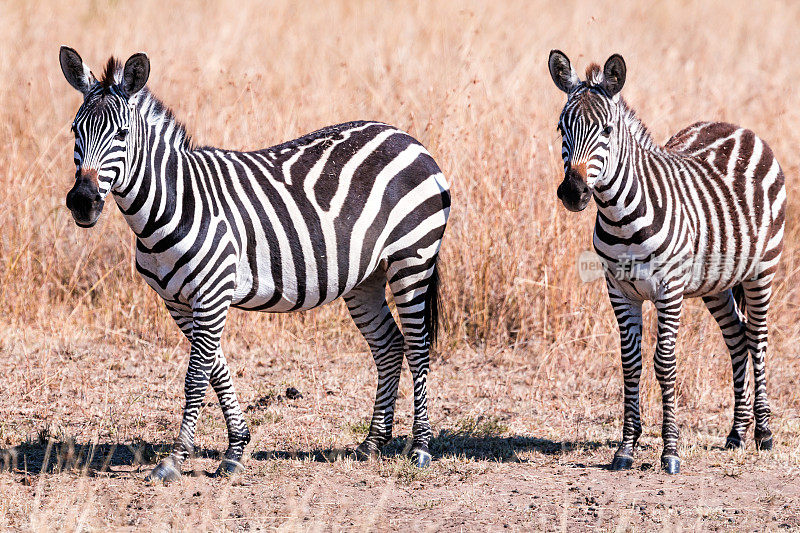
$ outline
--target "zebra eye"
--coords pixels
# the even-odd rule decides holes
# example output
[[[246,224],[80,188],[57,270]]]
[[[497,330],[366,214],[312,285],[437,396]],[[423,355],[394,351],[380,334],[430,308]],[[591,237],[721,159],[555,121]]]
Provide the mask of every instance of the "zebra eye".
[[[613,130],[613,126],[609,125],[607,125],[602,131],[604,135],[608,136],[609,135],[610,135]]]
[[[115,139],[118,140],[124,140],[126,137],[128,133],[128,129],[124,128],[119,128],[116,134],[115,135]]]

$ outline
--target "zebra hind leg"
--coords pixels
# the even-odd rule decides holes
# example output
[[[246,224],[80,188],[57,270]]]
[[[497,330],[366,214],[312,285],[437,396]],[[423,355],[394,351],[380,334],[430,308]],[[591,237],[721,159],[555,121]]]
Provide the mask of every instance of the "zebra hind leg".
[[[348,310],[356,325],[368,344],[376,365],[378,376],[374,408],[368,435],[355,451],[358,459],[367,459],[377,457],[382,447],[391,440],[394,412],[403,358],[403,337],[392,315],[385,298],[386,281],[384,272],[380,270],[344,296]]]
[[[390,264],[387,270],[389,282],[400,320],[405,341],[404,351],[412,374],[414,389],[414,417],[410,455],[412,462],[421,469],[429,466],[431,459],[429,448],[429,442],[432,435],[428,417],[427,402],[427,377],[429,370],[429,360],[430,349],[435,339],[438,327],[438,300],[439,280],[437,270],[437,256],[422,260],[416,255]]]
[[[731,357],[733,373],[734,407],[733,426],[726,440],[725,447],[731,449],[743,447],[746,433],[753,420],[753,408],[752,391],[749,378],[750,366],[750,360],[745,335],[745,327],[740,310],[736,303],[733,291],[729,290],[720,294],[704,297],[703,301],[717,322],[719,326]]]
[[[754,411],[755,419],[755,440],[759,450],[770,450],[773,444],[772,435],[769,425],[771,411],[768,401],[766,389],[765,358],[768,337],[767,328],[767,315],[771,297],[771,284],[774,273],[769,273],[755,279],[743,282],[742,286],[744,293],[746,320],[746,333],[748,348],[752,357],[755,391]]]

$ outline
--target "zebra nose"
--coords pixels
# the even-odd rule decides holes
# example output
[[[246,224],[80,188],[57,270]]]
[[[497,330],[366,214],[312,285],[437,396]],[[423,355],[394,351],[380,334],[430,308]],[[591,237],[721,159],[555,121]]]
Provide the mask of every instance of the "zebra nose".
[[[584,181],[586,180],[588,174],[587,167],[586,163],[579,163],[575,165],[570,165],[570,169],[571,173],[580,179]]]
[[[70,211],[74,211],[76,208],[77,198],[77,194],[74,188],[69,191],[66,197],[66,206]]]
[[[96,202],[95,198],[100,195],[85,194],[87,192],[77,186],[68,192],[66,199],[66,206],[71,211],[88,212],[91,208]]]
[[[93,181],[79,177],[73,187],[68,193],[66,199],[66,206],[71,211],[87,212],[103,200],[102,199],[99,190]]]

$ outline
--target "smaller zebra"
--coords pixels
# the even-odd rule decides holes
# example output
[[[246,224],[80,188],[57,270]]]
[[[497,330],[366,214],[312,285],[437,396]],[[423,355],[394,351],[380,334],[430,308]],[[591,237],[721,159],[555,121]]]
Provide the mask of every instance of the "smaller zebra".
[[[230,308],[270,312],[292,312],[316,308],[341,297],[373,356],[378,375],[373,414],[367,438],[354,450],[359,459],[374,457],[391,440],[395,404],[404,357],[413,376],[414,414],[410,455],[415,465],[426,468],[431,460],[428,445],[431,435],[427,406],[427,380],[430,348],[437,335],[439,295],[438,256],[450,209],[449,185],[428,150],[408,134],[384,123],[359,121],[330,126],[280,145],[252,152],[195,146],[181,123],[147,88],[151,63],[144,53],[133,55],[123,64],[111,57],[99,81],[72,48],[61,47],[60,62],[65,79],[84,96],[73,123],[75,182],[65,201],[78,227],[93,227],[111,195],[136,236],[136,268],[158,295],[191,345],[184,389],[186,402],[180,429],[171,453],[147,476],[150,481],[171,481],[180,478],[182,462],[192,455],[200,407],[209,385],[217,395],[228,428],[228,447],[216,473],[223,476],[241,471],[244,448],[251,439],[220,342]],[[402,330],[395,321],[386,300],[387,286],[391,290]]]
[[[565,55],[556,49],[549,54],[549,70],[555,85],[569,96],[559,118],[565,176],[556,194],[569,211],[583,211],[593,196],[598,207],[593,240],[594,248],[604,262],[608,294],[619,325],[625,398],[623,436],[611,466],[613,470],[631,469],[635,446],[640,435],[639,384],[641,369],[642,302],[653,301],[658,319],[657,345],[654,356],[655,371],[662,390],[663,414],[661,467],[668,473],[679,473],[678,428],[675,415],[676,339],[684,298],[700,297],[718,323],[732,358],[734,389],[734,418],[725,447],[743,447],[745,433],[755,417],[755,439],[759,450],[772,448],[765,374],[765,354],[767,346],[767,317],[773,280],[783,246],[786,196],[783,173],[770,148],[750,130],[719,122],[699,122],[674,135],[663,147],[658,145],[619,94],[626,80],[626,65],[621,55],[611,55],[602,69],[594,63],[587,69],[585,81],[581,81]],[[755,385],[754,405],[749,380],[751,359]]]

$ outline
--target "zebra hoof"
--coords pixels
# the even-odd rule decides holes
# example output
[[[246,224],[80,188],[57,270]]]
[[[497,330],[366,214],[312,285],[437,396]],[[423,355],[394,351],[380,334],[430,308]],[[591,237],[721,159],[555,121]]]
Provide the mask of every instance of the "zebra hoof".
[[[628,470],[632,468],[633,464],[633,457],[629,455],[619,454],[615,454],[611,464],[611,471],[619,471]]]
[[[368,461],[373,460],[378,458],[380,454],[380,448],[376,444],[371,441],[364,440],[354,451],[354,455],[356,460],[361,461]]]
[[[168,458],[163,460],[150,472],[146,478],[146,481],[154,483],[163,482],[174,482],[180,480],[181,476],[180,470],[175,465],[172,459]]]
[[[410,455],[410,458],[414,466],[421,469],[428,468],[430,465],[432,458],[431,454],[425,449],[418,448],[413,450]]]
[[[661,467],[664,472],[668,474],[678,474],[680,471],[680,460],[677,456],[671,455],[667,455],[661,457]]]
[[[224,458],[221,462],[213,477],[230,477],[240,473],[244,471],[245,469],[244,465],[240,462],[234,459]]]
[[[736,437],[728,436],[725,445],[725,449],[731,450],[743,448],[745,447],[744,442],[740,438]]]
[[[761,451],[766,451],[771,450],[773,445],[772,434],[769,429],[761,430],[757,428],[755,432],[755,438],[757,449]]]

